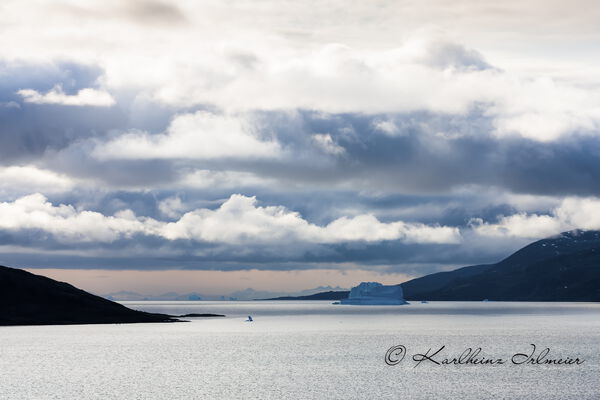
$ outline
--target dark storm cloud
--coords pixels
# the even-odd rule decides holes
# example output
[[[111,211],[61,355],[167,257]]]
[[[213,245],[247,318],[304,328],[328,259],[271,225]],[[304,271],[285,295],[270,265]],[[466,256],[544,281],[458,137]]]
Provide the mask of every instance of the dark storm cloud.
[[[31,89],[41,92],[46,92],[59,84],[67,94],[72,94],[83,88],[93,87],[100,73],[99,68],[68,63],[52,64],[1,63],[0,71],[0,102],[11,102],[19,107],[0,107],[0,159],[2,164],[25,162],[30,162],[40,156],[48,149],[61,149],[76,141],[95,136],[109,130],[123,126],[128,117],[118,108],[78,107],[74,108],[57,105],[41,105],[25,103],[16,92],[22,89]]]
[[[101,159],[94,156],[94,148],[136,128],[154,136],[166,131],[171,120],[177,115],[201,109],[178,109],[140,101],[133,92],[115,93],[115,107],[77,107],[26,104],[14,93],[23,87],[45,92],[59,83],[69,95],[83,88],[95,87],[101,70],[78,65],[21,66],[3,65],[0,92],[0,158],[3,165],[33,164],[65,174],[82,182],[67,192],[47,195],[52,205],[67,204],[107,216],[129,209],[137,215],[168,222],[177,218],[163,214],[159,203],[175,196],[182,201],[182,213],[199,208],[214,209],[235,193],[257,197],[261,206],[283,206],[300,213],[307,222],[323,226],[341,217],[372,213],[382,222],[405,221],[462,228],[463,242],[456,244],[414,244],[390,241],[331,244],[265,243],[249,245],[177,240],[139,234],[109,242],[98,243],[93,241],[73,243],[56,238],[47,232],[28,229],[0,231],[0,243],[4,248],[1,263],[32,267],[113,268],[267,269],[314,269],[326,264],[341,268],[348,264],[382,266],[396,272],[426,273],[452,266],[494,262],[527,243],[527,239],[483,239],[469,232],[469,222],[473,217],[492,222],[520,211],[514,204],[495,198],[496,193],[520,193],[555,196],[578,195],[600,195],[600,139],[591,132],[576,133],[548,143],[517,137],[494,136],[494,122],[482,104],[463,116],[423,112],[373,115],[356,114],[327,114],[308,111],[249,113],[258,135],[278,141],[283,153],[280,157],[258,159],[252,157],[135,159]],[[229,182],[216,180],[213,184],[190,188],[180,183],[187,173],[197,170],[245,172],[263,180],[258,182]],[[477,54],[463,63],[479,68]],[[315,135],[330,138],[331,142],[315,142]],[[43,255],[14,250],[18,248],[34,249]],[[538,209],[547,212],[545,204]]]
[[[600,187],[594,184],[600,177],[600,138],[593,132],[572,135],[552,142],[540,142],[520,137],[498,137],[493,134],[493,121],[485,115],[485,109],[478,109],[464,116],[424,113],[371,116],[355,115],[338,115],[326,116],[310,113],[297,114],[283,119],[280,114],[272,118],[274,131],[278,132],[278,138],[296,154],[307,155],[308,138],[310,134],[326,133],[346,151],[336,159],[334,166],[316,161],[304,163],[299,159],[276,168],[270,163],[264,162],[244,166],[260,174],[291,180],[326,184],[348,181],[367,188],[404,193],[408,192],[438,194],[466,185],[503,188],[512,192],[551,195],[600,195]],[[389,120],[397,126],[397,131],[392,134],[378,131],[375,124],[382,120]],[[300,130],[305,135],[297,135]]]
[[[481,106],[464,115],[449,115],[426,112],[384,115],[339,114],[335,115],[307,112],[263,112],[252,115],[257,128],[262,135],[274,137],[287,152],[285,157],[276,159],[223,158],[219,159],[99,160],[90,155],[95,146],[132,129],[143,129],[150,134],[163,132],[177,111],[150,104],[140,105],[124,94],[116,106],[108,108],[88,107],[74,108],[51,105],[20,104],[21,108],[7,107],[0,108],[0,117],[3,123],[0,134],[4,162],[32,159],[46,153],[44,163],[54,170],[84,178],[93,178],[113,187],[149,187],[175,181],[186,171],[197,169],[249,172],[261,177],[274,179],[277,186],[285,185],[302,189],[328,189],[375,190],[390,193],[440,195],[470,185],[499,188],[511,192],[550,195],[597,195],[600,189],[595,183],[600,177],[600,138],[591,134],[577,134],[549,142],[540,142],[520,137],[498,137],[494,135],[493,120],[487,116],[485,107]],[[340,154],[329,154],[315,145],[314,135],[329,135],[336,146],[344,151]],[[377,126],[383,121],[393,125],[394,132],[384,132]],[[91,82],[82,80],[75,88],[86,87]],[[14,101],[14,97],[7,96],[4,101]],[[46,80],[55,82],[55,77]]]
[[[18,62],[1,62],[0,67],[0,163],[7,165],[11,163],[25,163],[38,161],[45,152],[56,153],[74,144],[90,138],[101,138],[130,129],[142,129],[150,133],[162,132],[176,111],[170,107],[149,101],[136,100],[136,94],[126,91],[118,93],[118,105],[111,107],[76,107],[52,104],[40,104],[26,103],[17,92],[23,89],[31,89],[44,94],[56,86],[60,86],[66,95],[74,95],[81,89],[97,87],[103,71],[95,66],[72,63],[53,63],[37,64]],[[88,149],[84,145],[79,156],[69,155],[79,158],[77,165],[85,170],[89,154],[85,153]],[[80,169],[69,165],[70,172]],[[133,172],[137,166],[129,165]],[[108,175],[111,169],[104,166]],[[114,179],[119,180],[118,174],[114,174]],[[59,166],[62,160],[55,160]]]
[[[507,256],[527,243],[524,239],[498,239],[493,246],[483,243],[470,243],[466,245],[435,245],[403,244],[393,241],[370,244],[362,243],[335,245],[289,246],[254,246],[242,248],[238,246],[209,244],[182,240],[167,243],[159,238],[143,236],[102,244],[86,243],[75,245],[54,241],[42,232],[24,231],[17,235],[0,232],[0,239],[6,244],[30,246],[53,251],[43,254],[3,251],[2,264],[35,268],[53,267],[76,268],[136,269],[140,270],[173,268],[207,270],[239,270],[250,269],[269,270],[318,269],[322,268],[347,269],[357,265],[394,273],[398,272],[419,275],[446,270],[450,266],[462,266],[496,262]]]

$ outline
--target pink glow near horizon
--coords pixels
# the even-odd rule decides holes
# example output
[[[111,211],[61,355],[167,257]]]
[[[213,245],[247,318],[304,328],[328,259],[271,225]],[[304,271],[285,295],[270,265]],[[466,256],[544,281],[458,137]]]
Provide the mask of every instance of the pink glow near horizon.
[[[154,270],[150,271],[136,270],[76,269],[28,269],[29,272],[49,277],[56,280],[63,281],[90,292],[98,294],[105,294],[123,291],[130,291],[146,294],[158,294],[168,292],[198,292],[208,295],[221,295],[248,288],[260,290],[283,292],[294,292],[321,286],[327,286],[349,288],[363,281],[376,281],[385,284],[396,284],[411,279],[410,275],[395,273],[391,274],[364,270],[336,270],[330,269],[283,271],[261,270],[222,271],[202,270]]]

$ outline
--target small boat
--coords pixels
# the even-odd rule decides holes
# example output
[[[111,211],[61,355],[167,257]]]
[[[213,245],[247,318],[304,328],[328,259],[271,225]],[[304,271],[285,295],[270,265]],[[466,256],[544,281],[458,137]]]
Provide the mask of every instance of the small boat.
[[[249,315],[247,320],[244,321],[246,322],[253,322],[253,318]]]

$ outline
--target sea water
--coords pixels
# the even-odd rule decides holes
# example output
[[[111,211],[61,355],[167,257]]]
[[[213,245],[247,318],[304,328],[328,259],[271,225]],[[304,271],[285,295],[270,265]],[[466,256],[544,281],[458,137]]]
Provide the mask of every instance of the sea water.
[[[129,307],[146,311],[174,314],[199,313],[227,314],[226,318],[192,318],[186,323],[52,326],[0,327],[0,399],[437,399],[474,399],[491,398],[514,399],[600,399],[600,304],[586,303],[431,302],[397,306],[349,306],[320,302],[297,301],[197,302],[124,302]],[[532,343],[537,347],[531,361],[518,364],[511,359],[522,361],[533,350]],[[485,359],[504,360],[503,364],[475,363]],[[556,360],[577,360],[581,363],[557,364]],[[255,322],[245,322],[249,314]],[[480,348],[475,357],[467,357]],[[538,358],[548,348],[546,356]]]

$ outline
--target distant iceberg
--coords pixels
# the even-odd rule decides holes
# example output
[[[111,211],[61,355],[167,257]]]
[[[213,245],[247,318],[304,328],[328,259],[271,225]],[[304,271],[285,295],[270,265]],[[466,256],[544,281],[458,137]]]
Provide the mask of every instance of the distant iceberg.
[[[357,286],[352,288],[347,299],[342,299],[339,304],[354,305],[398,305],[409,304],[404,300],[402,288],[398,285],[391,285],[387,286],[377,282],[362,282]]]

